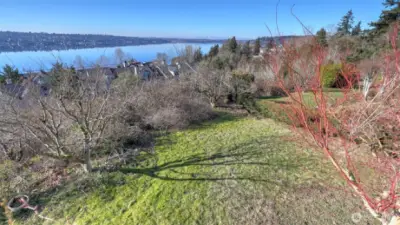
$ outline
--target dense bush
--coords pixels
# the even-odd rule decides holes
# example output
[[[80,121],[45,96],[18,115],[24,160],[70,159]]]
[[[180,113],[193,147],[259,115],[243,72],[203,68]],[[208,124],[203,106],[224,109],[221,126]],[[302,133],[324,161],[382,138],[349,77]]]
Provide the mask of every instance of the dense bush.
[[[274,97],[283,97],[287,96],[287,95],[284,90],[280,87],[276,86],[272,86],[270,90],[270,95]]]
[[[232,88],[231,92],[229,96],[230,100],[238,104],[243,104],[241,105],[247,104],[250,102],[254,101],[254,95],[252,89],[251,91],[251,87],[255,79],[254,75],[252,74],[237,70],[232,72],[231,83]]]
[[[324,87],[326,87],[331,88],[335,86],[335,84],[340,77],[342,66],[341,64],[335,64],[331,63],[331,64],[324,65],[321,69],[322,77],[322,83]]]

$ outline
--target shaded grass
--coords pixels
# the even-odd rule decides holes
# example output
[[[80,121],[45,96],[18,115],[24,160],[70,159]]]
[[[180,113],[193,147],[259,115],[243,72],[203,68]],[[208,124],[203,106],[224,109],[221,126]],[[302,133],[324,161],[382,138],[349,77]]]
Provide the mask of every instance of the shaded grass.
[[[338,184],[328,168],[309,151],[299,152],[298,147],[288,141],[289,130],[270,120],[258,120],[251,118],[239,118],[226,115],[211,122],[196,126],[188,130],[175,132],[158,138],[156,146],[157,155],[146,160],[137,167],[127,166],[116,172],[92,174],[89,178],[82,177],[76,181],[54,190],[39,195],[33,200],[47,207],[42,214],[57,220],[47,224],[289,224],[314,224],[306,221],[323,221],[329,223],[313,223],[317,224],[331,224],[333,220],[345,225],[350,217],[346,212],[347,208],[340,207],[334,210],[341,216],[334,218],[330,215],[323,217],[319,215],[319,207],[328,210],[335,207],[323,201],[317,202],[314,211],[307,212],[307,216],[299,216],[303,212],[292,206],[293,202],[288,200],[299,187],[311,187],[321,180]],[[33,224],[43,224],[44,221],[31,216],[27,218],[20,218],[20,223]],[[301,196],[299,201],[311,198],[317,199],[321,196]],[[293,217],[299,217],[300,221],[293,221]]]
[[[282,122],[287,124],[292,125],[293,123],[284,110],[288,110],[287,107],[289,104],[293,104],[293,100],[289,97],[277,97],[271,96],[273,97],[262,97],[258,99],[256,103],[257,105],[257,110],[263,117],[270,118],[276,121]],[[339,98],[343,97],[343,92],[339,89],[330,88],[328,89],[324,89],[328,102],[333,104]],[[317,105],[315,101],[314,94],[310,92],[306,92],[302,94],[304,104],[310,109],[314,109]],[[296,97],[297,93],[292,96]]]
[[[328,99],[328,101],[333,102],[337,99],[343,97],[343,92],[340,91],[340,89],[329,89],[324,91],[325,95]],[[271,97],[261,97],[260,100],[267,100],[278,103],[283,104],[288,104],[292,102],[292,99],[289,97],[277,97],[273,96]],[[303,94],[303,99],[305,104],[310,107],[314,107],[317,106],[317,105],[314,98],[314,94],[310,92],[306,92],[304,93]],[[293,96],[297,98],[297,93],[294,93]]]

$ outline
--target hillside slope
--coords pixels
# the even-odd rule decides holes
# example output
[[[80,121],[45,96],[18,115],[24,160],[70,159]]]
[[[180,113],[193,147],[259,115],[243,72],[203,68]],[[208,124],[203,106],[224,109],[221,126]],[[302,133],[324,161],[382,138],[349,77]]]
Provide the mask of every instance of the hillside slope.
[[[56,192],[38,195],[36,202],[47,207],[42,214],[57,220],[46,224],[203,224],[352,224],[352,213],[363,212],[348,198],[344,201],[338,192],[330,190],[319,183],[326,182],[339,185],[324,164],[309,151],[299,149],[288,141],[289,130],[271,120],[258,120],[251,118],[235,118],[226,116],[213,121],[184,131],[174,132],[157,140],[156,148],[157,156],[148,158],[137,167],[126,167],[117,172],[96,174],[91,178],[84,178],[64,186]],[[25,215],[21,215],[19,222],[26,224],[42,224],[46,222],[32,215],[24,219]],[[367,215],[362,213],[363,225],[367,222]]]

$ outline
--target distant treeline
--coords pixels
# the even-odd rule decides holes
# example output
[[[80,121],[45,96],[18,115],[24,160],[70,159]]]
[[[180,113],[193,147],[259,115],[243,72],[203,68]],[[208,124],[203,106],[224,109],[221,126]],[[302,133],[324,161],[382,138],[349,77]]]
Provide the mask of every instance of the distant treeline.
[[[70,49],[91,48],[104,47],[129,46],[155,44],[180,43],[215,43],[222,42],[222,40],[200,39],[167,38],[137,37],[130,37],[107,35],[79,34],[66,34],[44,33],[20,32],[4,31],[0,31],[0,52],[36,51],[66,50]]]

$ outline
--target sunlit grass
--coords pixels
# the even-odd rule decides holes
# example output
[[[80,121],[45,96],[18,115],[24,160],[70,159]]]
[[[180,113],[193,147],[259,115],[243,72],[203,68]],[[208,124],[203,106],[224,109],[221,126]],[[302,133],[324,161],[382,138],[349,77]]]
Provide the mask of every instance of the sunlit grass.
[[[296,212],[296,208],[291,207],[292,203],[287,202],[288,197],[299,187],[309,187],[322,180],[327,181],[333,180],[329,169],[310,151],[302,151],[288,140],[289,130],[271,120],[258,120],[251,118],[237,118],[230,116],[224,116],[218,119],[184,131],[174,132],[157,140],[156,149],[157,155],[146,160],[138,167],[127,166],[116,172],[95,174],[91,179],[83,179],[69,184],[51,193],[41,194],[36,201],[47,206],[43,214],[57,220],[47,224],[183,224],[255,224],[264,222],[279,214],[284,215],[279,221],[288,221]],[[41,224],[45,222],[32,216],[27,222]],[[331,220],[329,214],[320,221]],[[317,202],[316,209],[324,202]],[[304,217],[302,224],[310,218]],[[317,210],[309,215],[319,214]],[[343,204],[338,204],[340,211]],[[324,205],[329,208],[334,206]]]

